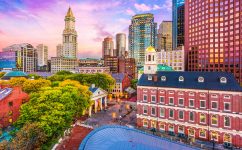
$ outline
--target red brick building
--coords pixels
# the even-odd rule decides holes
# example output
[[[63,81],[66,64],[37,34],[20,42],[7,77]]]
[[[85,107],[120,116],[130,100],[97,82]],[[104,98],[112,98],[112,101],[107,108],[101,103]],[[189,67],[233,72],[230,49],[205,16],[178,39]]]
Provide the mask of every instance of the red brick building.
[[[231,144],[238,147],[242,147],[242,89],[237,82],[233,75],[229,73],[219,72],[158,72],[151,74],[143,74],[139,80],[137,90],[137,124],[139,127],[152,128],[156,128],[158,131],[167,132],[172,135],[187,136],[192,139],[196,139],[212,141],[213,140],[219,143]]]
[[[27,93],[23,92],[21,88],[19,87],[7,88],[9,87],[1,87],[0,85],[0,127],[6,127],[10,125],[17,120],[20,114],[19,112],[20,108],[21,105],[29,100],[29,97]]]
[[[117,74],[112,74],[112,77],[115,79],[116,83],[114,89],[111,90],[113,91],[109,91],[113,94],[114,94],[118,95],[122,93],[123,94],[126,88],[130,87],[131,81],[131,80],[127,74],[121,73],[115,73]]]

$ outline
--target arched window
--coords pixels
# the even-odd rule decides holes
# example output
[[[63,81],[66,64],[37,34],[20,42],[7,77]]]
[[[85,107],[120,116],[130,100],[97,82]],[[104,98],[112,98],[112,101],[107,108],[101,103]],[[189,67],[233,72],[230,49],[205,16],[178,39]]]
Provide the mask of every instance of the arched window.
[[[195,135],[195,130],[191,128],[188,130],[188,135],[194,137]]]
[[[183,126],[179,126],[178,129],[178,133],[184,133],[184,127]]]
[[[179,76],[179,82],[183,82],[184,81],[184,77],[183,76]]]
[[[154,54],[153,56],[153,62],[154,60]]]
[[[206,123],[206,115],[204,114],[200,114],[200,123]]]
[[[227,83],[227,78],[225,77],[221,77],[220,79],[220,83]]]
[[[165,124],[161,122],[159,125],[159,127],[161,131],[165,131]]]
[[[143,121],[143,127],[148,127],[148,122],[145,118]]]
[[[214,131],[212,131],[211,134],[211,140],[218,141],[218,133]]]
[[[224,142],[231,143],[232,143],[232,139],[231,135],[227,134],[224,134]]]
[[[218,117],[216,115],[212,115],[212,119],[211,117],[212,121],[212,125],[217,125],[218,123]]]
[[[230,117],[226,116],[224,118],[224,126],[226,127],[230,127]]]
[[[198,81],[199,83],[203,83],[204,81],[204,77],[200,77],[202,76],[198,77]]]
[[[169,125],[169,131],[172,131],[173,133],[174,129],[174,125]]]
[[[148,55],[148,61],[151,61],[151,55]]]
[[[151,128],[156,128],[156,121],[151,121]]]
[[[203,129],[202,128],[199,132],[199,137],[204,138],[206,138],[206,131]]]

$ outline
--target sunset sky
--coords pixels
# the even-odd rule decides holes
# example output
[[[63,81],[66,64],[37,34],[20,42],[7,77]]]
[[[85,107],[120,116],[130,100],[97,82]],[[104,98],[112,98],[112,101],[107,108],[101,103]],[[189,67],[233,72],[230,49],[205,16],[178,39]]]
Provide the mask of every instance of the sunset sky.
[[[101,45],[103,38],[107,36],[115,36],[116,33],[123,32],[128,35],[128,26],[130,25],[132,16],[136,14],[145,13],[153,13],[155,16],[155,20],[159,25],[162,20],[171,20],[172,12],[172,0],[0,0],[0,51],[5,47],[12,44],[25,43],[29,43],[35,46],[41,43],[46,44],[49,48],[49,56],[56,56],[56,45],[62,42],[62,32],[64,28],[64,17],[70,5],[76,18],[76,28],[78,35],[78,56],[81,58],[91,57],[100,58],[102,46]]]

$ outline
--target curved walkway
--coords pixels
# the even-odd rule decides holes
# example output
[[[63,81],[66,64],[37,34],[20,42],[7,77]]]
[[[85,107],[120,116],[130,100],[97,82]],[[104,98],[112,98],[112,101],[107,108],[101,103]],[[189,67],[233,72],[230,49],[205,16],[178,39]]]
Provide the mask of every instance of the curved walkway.
[[[105,150],[158,150],[166,150],[170,149],[183,150],[188,150],[199,149],[190,146],[179,143],[174,142],[169,140],[151,135],[138,130],[122,126],[104,126],[94,130],[89,134],[86,137],[82,142],[79,148],[79,150],[98,150],[96,149]]]

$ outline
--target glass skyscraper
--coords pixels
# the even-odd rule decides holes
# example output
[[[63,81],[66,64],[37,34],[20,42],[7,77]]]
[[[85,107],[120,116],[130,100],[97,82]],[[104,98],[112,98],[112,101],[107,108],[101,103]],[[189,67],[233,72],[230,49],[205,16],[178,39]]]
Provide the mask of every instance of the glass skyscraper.
[[[148,13],[146,14],[141,14],[133,16],[132,19],[131,25],[129,27],[129,44],[130,56],[131,58],[135,58],[136,64],[138,68],[144,65],[145,57],[145,49],[150,46],[156,47],[157,42],[157,23],[154,22],[154,18],[153,14]]]
[[[173,5],[172,20],[173,21],[172,26],[172,35],[173,41],[172,39],[173,45],[173,49],[175,49],[180,46],[183,46],[184,44],[184,15],[185,13],[184,8],[185,8],[184,4],[185,4],[184,0],[173,0]]]

